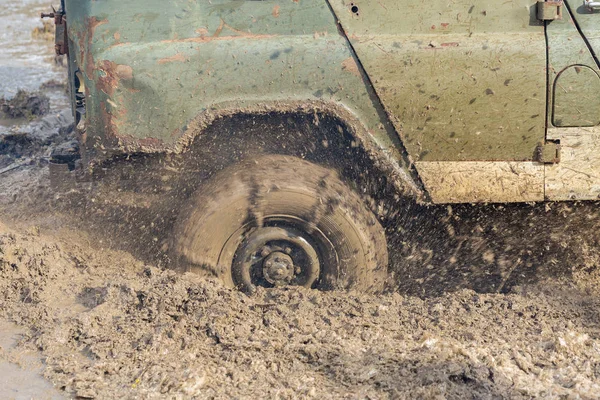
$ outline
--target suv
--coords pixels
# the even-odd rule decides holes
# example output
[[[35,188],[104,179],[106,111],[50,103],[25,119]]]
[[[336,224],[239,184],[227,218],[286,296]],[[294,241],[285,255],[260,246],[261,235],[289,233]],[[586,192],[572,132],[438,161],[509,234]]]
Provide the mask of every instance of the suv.
[[[407,198],[429,204],[532,202],[600,198],[600,2],[585,0],[546,1],[522,0],[507,1],[337,0],[87,1],[63,0],[62,8],[52,15],[57,23],[57,53],[68,54],[72,106],[80,138],[82,163],[93,168],[113,160],[160,155],[160,173],[150,197],[161,197],[165,215],[173,215],[168,249],[187,269],[210,271],[229,285],[252,291],[258,286],[298,285],[307,287],[379,290],[385,280],[388,260],[381,201],[394,198],[399,208]]]

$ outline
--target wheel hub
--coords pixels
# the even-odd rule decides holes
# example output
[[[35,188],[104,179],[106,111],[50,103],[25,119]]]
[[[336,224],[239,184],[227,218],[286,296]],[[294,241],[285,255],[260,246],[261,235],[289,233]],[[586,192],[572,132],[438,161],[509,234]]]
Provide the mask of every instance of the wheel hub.
[[[250,232],[239,246],[235,255],[232,270],[236,283],[252,293],[256,285],[268,287],[297,286],[312,287],[319,277],[320,273],[320,258],[308,235],[304,231],[288,226],[267,226],[256,228]]]
[[[295,272],[294,261],[289,255],[279,251],[276,251],[269,254],[265,259],[263,263],[263,272],[265,279],[276,286],[282,286],[290,283],[294,276]]]

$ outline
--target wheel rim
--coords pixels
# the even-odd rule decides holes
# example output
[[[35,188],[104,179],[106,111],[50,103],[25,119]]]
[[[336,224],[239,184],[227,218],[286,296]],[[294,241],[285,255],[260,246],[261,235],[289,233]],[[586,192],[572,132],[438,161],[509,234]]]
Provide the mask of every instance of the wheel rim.
[[[297,286],[312,288],[326,280],[324,274],[323,266],[337,266],[337,255],[333,246],[322,232],[300,219],[288,216],[265,217],[263,227],[245,227],[233,237],[244,238],[237,241],[237,247],[230,265],[233,280],[235,285],[248,292],[254,292],[257,286],[270,288],[274,287]]]

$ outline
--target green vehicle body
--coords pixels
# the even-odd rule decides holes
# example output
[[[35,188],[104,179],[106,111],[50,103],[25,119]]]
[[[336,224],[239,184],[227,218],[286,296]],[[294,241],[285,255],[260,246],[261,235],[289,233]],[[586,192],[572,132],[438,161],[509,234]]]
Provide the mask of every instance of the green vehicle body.
[[[432,203],[491,202],[519,202],[599,198],[600,187],[600,12],[576,0],[539,5],[533,0],[458,0],[453,2],[405,0],[297,0],[127,1],[64,1],[74,112],[78,120],[86,162],[97,163],[123,153],[181,153],[216,120],[241,113],[248,115],[272,112],[329,114],[349,128],[358,143],[385,165],[399,190]],[[556,19],[539,20],[540,9],[556,13]]]

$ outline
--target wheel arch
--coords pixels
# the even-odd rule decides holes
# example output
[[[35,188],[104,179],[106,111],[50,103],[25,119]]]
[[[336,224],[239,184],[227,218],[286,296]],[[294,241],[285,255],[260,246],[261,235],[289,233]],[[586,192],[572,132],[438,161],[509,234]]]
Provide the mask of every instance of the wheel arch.
[[[244,106],[228,103],[221,104],[201,113],[187,125],[185,132],[174,148],[174,153],[190,158],[207,153],[207,145],[212,156],[217,158],[216,169],[222,169],[232,163],[257,153],[276,153],[299,157],[323,165],[337,169],[345,181],[357,183],[357,175],[370,174],[374,180],[384,180],[386,189],[370,190],[371,194],[377,192],[387,195],[393,190],[396,195],[405,196],[422,201],[425,194],[416,172],[400,148],[383,145],[351,110],[340,104],[326,101],[278,101],[273,102],[258,102]],[[382,123],[379,129],[386,129]],[[231,144],[235,141],[244,143]]]

